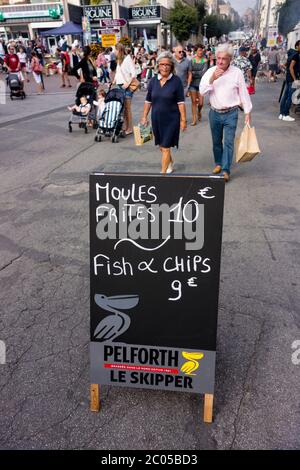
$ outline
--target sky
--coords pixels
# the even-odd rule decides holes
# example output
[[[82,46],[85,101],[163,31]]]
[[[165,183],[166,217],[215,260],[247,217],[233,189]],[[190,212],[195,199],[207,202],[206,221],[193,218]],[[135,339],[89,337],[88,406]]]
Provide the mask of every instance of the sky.
[[[255,4],[256,4],[256,0],[229,0],[233,8],[238,11],[239,14],[241,15],[245,12],[248,7],[254,8]]]

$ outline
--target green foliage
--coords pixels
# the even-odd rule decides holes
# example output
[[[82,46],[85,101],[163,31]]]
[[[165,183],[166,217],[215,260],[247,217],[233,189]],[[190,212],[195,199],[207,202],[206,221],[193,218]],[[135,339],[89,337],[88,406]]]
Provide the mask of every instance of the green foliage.
[[[182,4],[180,0],[176,0],[175,3],[174,8],[171,9],[170,18],[170,23],[172,31],[179,42],[187,41],[193,31],[197,30],[198,26],[198,13],[196,8],[185,5]]]
[[[90,44],[92,58],[96,59],[98,56],[102,48],[100,44],[96,43],[98,44]]]
[[[130,38],[126,36],[123,37],[122,36],[119,42],[125,46],[126,47],[131,47],[132,44]]]
[[[206,0],[196,0],[195,2],[195,6],[197,10],[198,14],[199,25],[203,24],[204,19],[206,15],[207,10],[206,7]]]
[[[279,7],[277,11],[277,15],[279,16],[278,21],[278,29],[281,34],[286,35],[294,29],[297,24],[300,20],[300,15],[299,0],[285,0],[285,2]]]
[[[239,25],[237,22],[233,22],[227,18],[223,18],[218,15],[206,15],[201,22],[202,26],[202,33],[203,31],[203,24],[207,24],[206,32],[206,36],[208,39],[214,37],[220,38],[223,34],[227,35],[231,31],[238,29]]]

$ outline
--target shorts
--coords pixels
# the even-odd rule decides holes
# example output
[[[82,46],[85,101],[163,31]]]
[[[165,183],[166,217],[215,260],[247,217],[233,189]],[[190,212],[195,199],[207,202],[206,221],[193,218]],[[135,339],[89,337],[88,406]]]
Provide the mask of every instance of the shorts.
[[[110,62],[110,69],[112,72],[116,71],[117,66],[117,62],[113,60],[113,61]]]
[[[270,64],[269,66],[269,70],[273,72],[277,72],[278,67],[277,64]]]
[[[128,89],[126,89],[124,90],[122,85],[118,85],[119,89],[122,89],[123,90],[125,95],[125,99],[127,98],[131,99],[133,96],[133,92]]]
[[[65,65],[64,66],[62,70],[64,74],[65,73],[69,74],[71,72],[71,68],[69,64],[67,64]]]
[[[125,92],[125,98],[130,98],[130,100],[133,96],[133,92],[128,89],[126,89]]]
[[[41,84],[41,73],[39,73],[39,74],[33,71],[32,73],[36,83],[39,84]]]
[[[188,89],[189,92],[199,92],[199,86],[196,86],[190,85]]]

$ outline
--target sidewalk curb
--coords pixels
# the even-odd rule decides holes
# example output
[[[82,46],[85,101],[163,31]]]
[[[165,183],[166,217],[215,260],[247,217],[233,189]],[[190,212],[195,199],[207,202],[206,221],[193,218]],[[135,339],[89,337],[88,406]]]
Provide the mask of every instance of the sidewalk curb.
[[[65,110],[67,105],[65,105],[60,107],[48,110],[33,114],[21,117],[8,121],[0,123],[0,128],[6,127],[13,124],[17,123],[20,121],[26,121],[39,117],[49,114],[52,114],[60,111]]]

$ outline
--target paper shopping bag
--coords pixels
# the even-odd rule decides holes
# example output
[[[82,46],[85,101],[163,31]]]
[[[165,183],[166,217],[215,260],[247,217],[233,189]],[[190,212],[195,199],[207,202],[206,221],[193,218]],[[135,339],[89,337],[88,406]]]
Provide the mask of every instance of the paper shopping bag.
[[[135,144],[139,146],[144,144],[145,142],[150,141],[153,137],[152,129],[150,125],[148,126],[144,126],[139,124],[138,126],[134,126],[133,128],[135,141]]]
[[[236,150],[236,162],[245,162],[253,160],[254,157],[260,153],[260,149],[258,143],[256,135],[255,128],[245,125],[245,126],[240,136],[236,138],[235,146]]]

